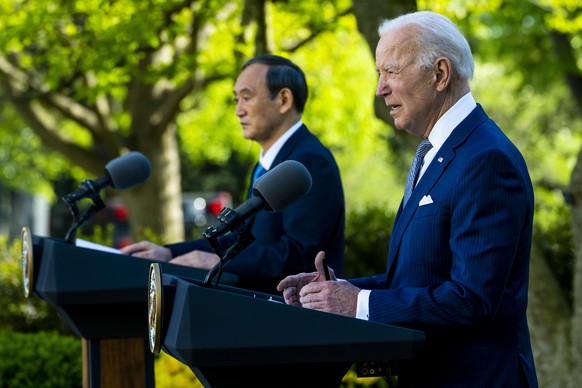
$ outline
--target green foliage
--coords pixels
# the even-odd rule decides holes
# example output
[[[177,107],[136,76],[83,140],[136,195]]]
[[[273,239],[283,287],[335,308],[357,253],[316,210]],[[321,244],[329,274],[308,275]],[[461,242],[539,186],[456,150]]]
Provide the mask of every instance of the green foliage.
[[[537,214],[539,214],[533,236],[549,266],[554,274],[559,285],[564,298],[571,307],[573,303],[573,291],[574,251],[570,209],[567,205],[563,204],[561,198],[554,198],[558,195],[555,190],[550,190],[539,188],[537,191],[538,198],[543,195],[543,200],[538,200]]]
[[[181,387],[200,388],[204,386],[196,377],[188,366],[163,352],[162,352],[155,358],[155,384],[156,388],[168,388]]]
[[[541,7],[538,2],[516,0],[504,1],[499,0],[483,1],[444,0],[436,2],[419,1],[419,8],[428,9],[445,14],[458,24],[467,37],[475,55],[480,61],[502,64],[521,77],[522,85],[533,85],[540,87],[562,81],[563,74],[560,70],[563,63],[553,54],[554,50],[547,20],[552,17],[552,9]]]
[[[53,308],[37,297],[31,296],[28,300],[24,296],[24,292],[22,282],[22,272],[20,251],[21,247],[20,241],[10,244],[5,236],[0,235],[0,307],[0,330],[6,329],[23,332],[33,332],[41,330],[54,330],[63,333],[71,333],[70,329],[67,328],[64,322]]]
[[[196,109],[186,112],[179,116],[178,123],[180,130],[181,147],[184,151],[186,157],[196,164],[204,162],[217,163],[226,163],[234,152],[244,153],[251,148],[258,154],[258,146],[253,142],[246,140],[242,137],[242,130],[234,113],[234,109],[232,89],[234,84],[233,79],[216,83],[206,89],[204,94],[191,96],[185,100],[184,105],[190,104],[196,104]]]
[[[345,259],[346,277],[350,278],[370,276],[385,272],[387,263],[389,239],[394,219],[394,213],[390,213],[384,206],[374,205],[370,205],[362,210],[355,210],[348,212],[346,220],[346,228]]]
[[[2,134],[0,138],[0,180],[4,186],[10,189],[42,194],[49,199],[54,199],[54,193],[51,186],[51,180],[55,179],[66,166],[62,157],[52,152],[47,152],[41,144],[40,140],[29,128],[23,127],[21,122],[12,109],[7,104],[0,104],[0,130]],[[7,129],[2,132],[2,128]]]
[[[0,387],[37,388],[69,388],[82,386],[81,341],[74,337],[60,335],[54,332],[40,332],[33,334],[16,332],[9,330],[0,330]]]

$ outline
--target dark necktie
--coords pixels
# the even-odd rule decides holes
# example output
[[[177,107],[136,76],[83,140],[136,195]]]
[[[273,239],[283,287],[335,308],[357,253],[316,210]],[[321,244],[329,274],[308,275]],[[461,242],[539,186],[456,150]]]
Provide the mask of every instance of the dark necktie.
[[[409,173],[407,178],[403,201],[403,207],[405,206],[411,195],[417,180],[419,172],[422,167],[424,158],[427,152],[432,148],[432,144],[430,143],[428,139],[424,139],[419,145],[417,149],[415,157],[411,165]]]

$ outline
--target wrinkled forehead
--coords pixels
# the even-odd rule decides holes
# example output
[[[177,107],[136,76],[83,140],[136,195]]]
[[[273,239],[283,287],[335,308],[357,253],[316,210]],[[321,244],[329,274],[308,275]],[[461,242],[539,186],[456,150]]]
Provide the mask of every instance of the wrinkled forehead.
[[[390,59],[401,59],[408,58],[418,52],[419,47],[417,37],[419,27],[412,25],[391,30],[386,31],[379,40],[376,50],[376,62],[380,63]]]

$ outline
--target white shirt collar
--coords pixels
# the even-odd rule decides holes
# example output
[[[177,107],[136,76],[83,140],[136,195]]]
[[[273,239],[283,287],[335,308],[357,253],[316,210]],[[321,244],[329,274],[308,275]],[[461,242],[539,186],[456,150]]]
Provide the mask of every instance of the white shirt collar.
[[[286,142],[303,124],[302,120],[300,120],[292,126],[265,152],[261,151],[259,163],[267,170],[269,170],[274,160],[283,146]]]
[[[457,126],[476,108],[477,104],[473,97],[471,92],[468,92],[447,111],[443,115],[435,124],[430,133],[428,139],[433,146],[423,159],[423,164],[419,173],[418,182],[442,146]]]
[[[435,154],[441,147],[448,138],[452,132],[475,108],[477,106],[471,92],[468,92],[447,111],[443,115],[435,124],[428,137],[429,140],[433,146],[430,152]]]

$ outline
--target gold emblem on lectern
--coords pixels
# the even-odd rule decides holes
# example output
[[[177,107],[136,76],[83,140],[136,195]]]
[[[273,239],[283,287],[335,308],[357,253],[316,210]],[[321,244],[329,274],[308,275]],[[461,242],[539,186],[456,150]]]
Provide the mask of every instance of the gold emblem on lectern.
[[[21,252],[22,270],[23,282],[24,294],[27,299],[32,295],[33,291],[33,277],[34,273],[33,262],[33,247],[31,237],[30,229],[27,227],[23,227],[21,234],[22,245]]]
[[[161,271],[159,263],[152,263],[150,267],[148,286],[148,333],[150,349],[152,353],[159,353],[161,346],[162,318],[162,296]]]

